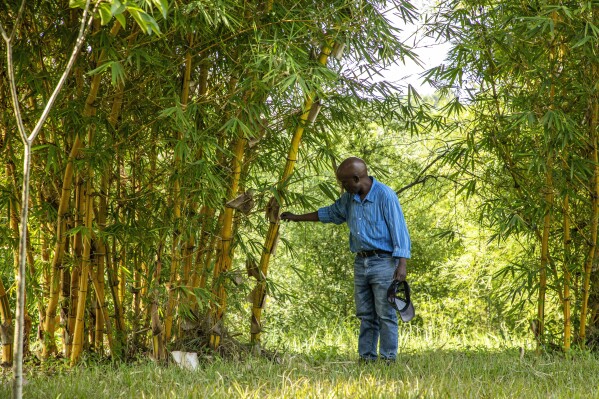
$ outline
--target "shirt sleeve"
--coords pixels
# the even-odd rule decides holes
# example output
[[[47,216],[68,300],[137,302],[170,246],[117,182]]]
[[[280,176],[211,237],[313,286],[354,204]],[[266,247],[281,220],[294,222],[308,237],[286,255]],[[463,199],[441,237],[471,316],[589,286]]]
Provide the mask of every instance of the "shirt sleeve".
[[[391,236],[393,247],[392,256],[395,258],[405,258],[409,259],[411,256],[411,243],[409,234],[400,203],[393,191],[385,195],[384,210],[383,214]]]
[[[347,218],[349,196],[348,193],[344,193],[339,199],[329,206],[318,209],[318,216],[320,221],[324,223],[329,223],[340,224],[346,222]]]

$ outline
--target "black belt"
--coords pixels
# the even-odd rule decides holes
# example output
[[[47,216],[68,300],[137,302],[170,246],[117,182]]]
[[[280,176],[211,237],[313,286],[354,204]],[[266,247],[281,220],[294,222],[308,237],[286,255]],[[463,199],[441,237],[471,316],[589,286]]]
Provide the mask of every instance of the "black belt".
[[[364,251],[356,252],[356,256],[364,258],[367,257],[369,257],[377,255],[391,255],[392,253],[387,251],[379,250],[372,250],[368,251]]]

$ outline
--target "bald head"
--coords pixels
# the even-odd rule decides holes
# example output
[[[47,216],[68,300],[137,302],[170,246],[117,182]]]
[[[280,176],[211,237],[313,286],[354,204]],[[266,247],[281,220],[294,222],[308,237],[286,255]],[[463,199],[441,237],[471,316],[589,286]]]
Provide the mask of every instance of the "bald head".
[[[365,162],[361,158],[355,157],[350,157],[341,162],[337,169],[337,177],[341,174],[345,176],[349,175],[354,176],[363,177],[368,176],[367,167]]]
[[[355,157],[351,157],[344,160],[339,166],[336,173],[338,180],[346,191],[353,194],[358,194],[363,198],[369,191],[372,185],[372,182],[369,177],[366,164],[362,159]]]

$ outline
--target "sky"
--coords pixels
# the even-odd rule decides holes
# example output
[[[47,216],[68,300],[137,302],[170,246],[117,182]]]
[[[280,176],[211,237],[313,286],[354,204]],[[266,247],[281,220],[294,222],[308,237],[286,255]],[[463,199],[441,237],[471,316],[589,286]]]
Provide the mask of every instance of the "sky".
[[[399,80],[404,85],[410,84],[415,87],[419,94],[424,95],[434,94],[434,88],[427,84],[422,84],[422,79],[419,75],[426,70],[432,67],[442,64],[446,57],[449,47],[449,43],[437,43],[433,40],[422,36],[421,32],[418,31],[420,24],[406,26],[398,17],[392,16],[389,12],[389,17],[396,26],[403,30],[402,35],[402,39],[407,40],[407,44],[413,47],[416,42],[416,47],[414,50],[418,55],[423,66],[421,67],[409,60],[404,64],[396,64],[391,66],[382,72],[383,79],[393,81]],[[431,0],[417,0],[411,2],[422,12],[430,7]]]

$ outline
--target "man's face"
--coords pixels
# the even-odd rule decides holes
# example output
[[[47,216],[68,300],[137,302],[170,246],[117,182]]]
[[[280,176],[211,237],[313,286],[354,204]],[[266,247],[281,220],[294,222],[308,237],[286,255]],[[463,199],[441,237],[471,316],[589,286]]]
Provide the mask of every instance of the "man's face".
[[[344,189],[348,192],[352,194],[358,194],[361,188],[360,181],[359,177],[354,174],[338,173],[337,176],[338,181],[339,181]]]

